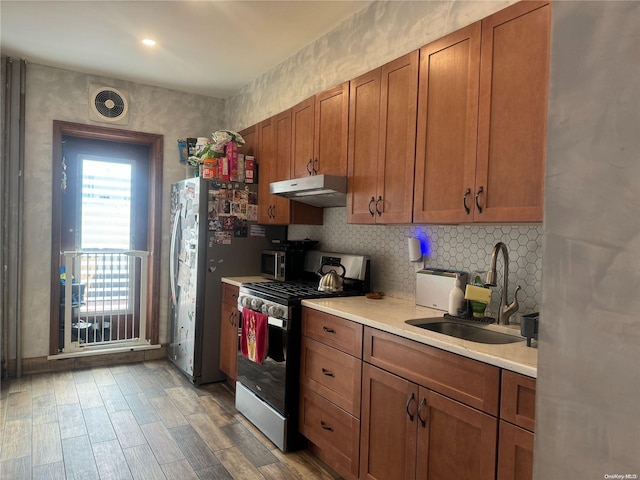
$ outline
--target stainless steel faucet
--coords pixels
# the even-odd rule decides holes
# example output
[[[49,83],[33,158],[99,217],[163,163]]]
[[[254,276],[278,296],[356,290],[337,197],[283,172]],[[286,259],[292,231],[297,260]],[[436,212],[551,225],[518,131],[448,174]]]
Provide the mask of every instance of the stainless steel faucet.
[[[518,292],[521,287],[517,286],[514,296],[514,301],[508,305],[507,293],[508,283],[508,267],[509,261],[507,247],[503,242],[498,242],[494,247],[492,252],[489,271],[487,272],[485,284],[489,286],[496,286],[496,264],[499,250],[503,255],[504,266],[503,277],[503,285],[499,310],[498,315],[498,324],[508,325],[510,316],[517,312],[519,308],[517,297]]]

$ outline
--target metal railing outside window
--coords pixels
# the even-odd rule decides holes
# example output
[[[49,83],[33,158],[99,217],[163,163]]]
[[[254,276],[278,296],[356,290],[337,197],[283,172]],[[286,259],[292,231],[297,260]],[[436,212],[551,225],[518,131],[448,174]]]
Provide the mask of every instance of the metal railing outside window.
[[[60,334],[63,339],[62,348],[65,353],[97,348],[130,346],[148,344],[146,336],[148,259],[151,253],[144,251],[104,250],[83,250],[63,253],[61,276],[61,306],[64,313]]]

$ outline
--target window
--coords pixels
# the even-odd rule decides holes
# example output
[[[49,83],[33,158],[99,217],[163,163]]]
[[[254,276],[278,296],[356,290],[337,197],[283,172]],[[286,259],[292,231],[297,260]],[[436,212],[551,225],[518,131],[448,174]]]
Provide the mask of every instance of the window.
[[[132,164],[103,160],[93,160],[84,158],[82,162],[81,195],[81,249],[131,249],[132,171]]]
[[[110,321],[112,334],[116,329],[120,318],[136,316],[146,320],[146,336],[153,345],[159,342],[159,316],[161,218],[163,137],[158,135],[130,131],[122,129],[54,121],[52,205],[52,237],[50,354],[56,354],[59,349],[60,328],[63,310],[60,301],[65,292],[59,277],[63,257],[60,253],[88,250],[104,253],[136,250],[151,253],[142,270],[139,255],[135,268],[138,281],[121,281],[121,271],[132,268],[127,264],[133,260],[93,261],[98,267],[87,264],[76,276],[83,276],[93,269],[97,272],[92,279],[91,294],[95,300],[93,306],[86,300],[82,309],[105,313],[100,319],[103,325]],[[98,305],[98,279],[109,279],[123,294],[102,295],[105,305]],[[140,304],[132,305],[121,298],[135,299],[143,287],[146,291],[145,314],[141,315]],[[141,272],[146,272],[144,286],[140,284]]]

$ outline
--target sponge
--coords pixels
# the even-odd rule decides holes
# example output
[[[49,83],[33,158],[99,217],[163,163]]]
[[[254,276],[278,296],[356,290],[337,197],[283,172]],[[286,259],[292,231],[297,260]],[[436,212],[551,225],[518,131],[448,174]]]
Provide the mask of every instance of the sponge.
[[[492,290],[488,288],[485,288],[469,284],[467,284],[464,298],[468,300],[475,301],[487,304],[490,303],[491,299]]]

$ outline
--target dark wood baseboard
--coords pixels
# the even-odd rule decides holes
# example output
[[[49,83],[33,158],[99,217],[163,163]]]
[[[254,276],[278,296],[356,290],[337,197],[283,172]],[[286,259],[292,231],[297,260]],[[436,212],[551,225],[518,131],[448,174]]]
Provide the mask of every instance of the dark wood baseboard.
[[[88,355],[72,358],[50,359],[46,356],[40,357],[24,358],[22,362],[22,371],[23,375],[71,370],[91,367],[121,365],[121,364],[141,362],[160,359],[167,358],[167,345],[163,344],[160,348],[154,349],[113,353],[107,354]],[[7,375],[10,377],[15,377],[16,369],[16,360],[12,359],[7,362]]]

